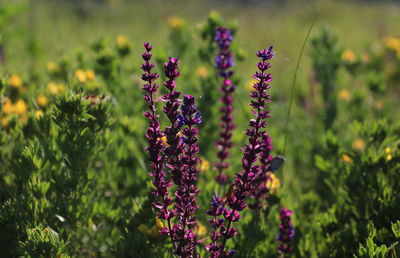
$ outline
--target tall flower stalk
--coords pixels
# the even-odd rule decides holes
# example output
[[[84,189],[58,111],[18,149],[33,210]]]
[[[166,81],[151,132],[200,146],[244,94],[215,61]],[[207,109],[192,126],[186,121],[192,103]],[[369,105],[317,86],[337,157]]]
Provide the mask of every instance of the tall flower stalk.
[[[158,116],[156,115],[155,94],[159,86],[154,81],[160,76],[156,73],[152,73],[155,64],[151,62],[152,53],[151,55],[152,46],[148,42],[144,42],[145,51],[142,55],[144,62],[141,66],[141,68],[144,72],[142,75],[142,79],[145,83],[142,88],[145,93],[144,98],[148,105],[148,109],[145,113],[145,117],[149,120],[149,126],[146,131],[148,146],[145,150],[148,153],[151,164],[151,168],[148,174],[153,177],[153,186],[154,184],[153,194],[158,198],[153,204],[159,211],[158,218],[167,220],[168,228],[163,230],[171,230],[171,220],[175,214],[167,207],[172,204],[172,200],[169,196],[168,189],[172,184],[169,179],[168,181],[164,172],[164,163],[166,158],[163,154],[164,146],[162,139],[161,139],[164,135],[162,131],[160,131],[160,124],[158,121]],[[175,249],[175,241],[172,234],[170,236]]]
[[[181,92],[175,90],[176,84],[175,79],[181,75],[178,71],[179,58],[170,58],[164,65],[165,70],[165,74],[168,80],[162,84],[169,90],[162,98],[166,103],[163,109],[164,112],[167,116],[171,124],[172,125],[164,127],[164,131],[167,141],[168,145],[165,150],[165,153],[168,158],[167,162],[167,166],[170,170],[170,172],[172,179],[176,185],[180,185],[181,181],[181,169],[182,165],[180,156],[183,152],[184,144],[182,142],[178,133],[180,131],[181,125],[178,124],[178,117],[180,102],[179,95],[180,97]]]
[[[223,238],[222,243],[219,247],[220,257],[226,256],[231,252],[225,252],[225,248],[227,240],[233,237],[238,233],[237,229],[232,226],[232,223],[240,220],[241,216],[239,212],[246,208],[246,197],[250,192],[254,190],[253,181],[261,171],[260,166],[255,164],[257,162],[258,156],[263,150],[261,146],[265,145],[265,135],[266,119],[270,117],[269,112],[266,108],[266,103],[270,103],[270,95],[267,94],[267,90],[270,88],[269,83],[272,79],[271,74],[266,72],[271,66],[268,61],[275,56],[271,46],[268,50],[266,49],[257,52],[257,56],[262,60],[257,63],[258,70],[253,76],[258,82],[253,85],[254,90],[250,95],[252,99],[250,104],[255,118],[251,119],[249,123],[249,127],[245,133],[249,138],[248,144],[243,148],[244,154],[242,161],[242,165],[243,169],[241,173],[237,173],[235,177],[234,187],[232,193],[228,195],[226,201],[227,205],[230,209],[225,209],[223,214],[227,222],[227,226],[221,229],[221,234]]]
[[[220,110],[222,114],[220,118],[221,120],[221,132],[219,133],[220,139],[217,140],[215,144],[218,150],[217,153],[218,160],[214,166],[217,170],[218,174],[215,178],[216,182],[221,185],[226,183],[228,179],[228,175],[222,172],[229,167],[229,163],[225,161],[230,155],[229,151],[232,146],[232,131],[236,128],[233,122],[233,103],[234,99],[232,95],[235,89],[235,87],[230,79],[233,74],[233,71],[229,69],[234,65],[232,54],[230,50],[230,45],[232,38],[230,30],[224,27],[216,27],[216,35],[215,40],[218,44],[220,48],[215,64],[219,76],[223,78],[220,90],[222,96],[221,98],[222,106]]]
[[[198,157],[198,152],[199,152],[197,135],[198,133],[197,124],[201,123],[201,118],[200,113],[196,108],[194,96],[189,95],[184,95],[183,104],[181,107],[181,114],[178,115],[178,125],[181,126],[185,125],[186,126],[182,131],[183,136],[181,139],[185,145],[182,157],[181,181],[175,194],[176,198],[175,202],[176,206],[175,212],[178,216],[178,224],[174,226],[171,233],[174,235],[178,243],[176,254],[182,257],[193,257],[195,247],[197,244],[193,230],[197,225],[197,218],[193,215],[198,209],[195,197],[199,192],[196,186],[198,178],[199,170],[197,167],[200,161]]]

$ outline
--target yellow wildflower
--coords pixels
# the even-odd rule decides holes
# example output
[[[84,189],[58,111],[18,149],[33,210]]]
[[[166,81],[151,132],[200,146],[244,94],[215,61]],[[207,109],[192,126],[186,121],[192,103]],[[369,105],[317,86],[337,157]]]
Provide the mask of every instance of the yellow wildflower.
[[[194,234],[198,237],[200,238],[201,237],[205,235],[206,233],[206,227],[200,222],[198,222],[197,226],[194,230]]]
[[[269,176],[269,178],[266,183],[266,187],[270,189],[269,193],[274,194],[279,187],[280,185],[280,179],[276,177],[276,175],[270,172],[267,172],[267,173]]]
[[[201,157],[200,160],[201,160],[200,171],[203,172],[208,170],[210,166],[209,162],[203,157]]]
[[[361,151],[365,149],[365,145],[364,141],[360,138],[357,138],[357,140],[356,138],[352,144],[352,148],[356,150]]]
[[[86,77],[89,81],[93,81],[95,78],[95,74],[93,70],[92,69],[88,69],[87,71],[86,69]]]
[[[75,71],[75,78],[81,83],[85,83],[87,78],[86,77],[86,73],[81,69],[79,69]]]
[[[347,101],[350,99],[350,92],[346,89],[342,89],[341,91],[340,89],[339,95],[339,99]]]
[[[1,123],[1,124],[3,128],[7,128],[9,124],[8,119],[8,118],[4,116],[3,118],[2,116]]]
[[[9,83],[10,86],[17,88],[21,86],[22,84],[22,80],[20,76],[16,74],[13,74],[9,79],[8,83]]]
[[[152,236],[153,237],[158,237],[159,235],[159,231],[156,226],[153,226],[148,232],[148,234]]]
[[[14,107],[14,111],[19,115],[21,116],[25,114],[26,112],[28,107],[24,100],[20,99],[16,102],[16,103]]]
[[[49,73],[55,72],[59,70],[59,68],[58,64],[55,63],[51,61],[48,61],[46,64],[46,68],[48,72],[51,72]]]
[[[208,74],[208,73],[207,69],[203,66],[201,66],[197,68],[196,71],[196,75],[201,78],[206,78]]]
[[[346,49],[343,53],[341,57],[343,61],[351,63],[355,61],[355,55],[353,51],[349,49]]]
[[[389,161],[393,158],[392,157],[391,151],[392,151],[390,147],[386,147],[385,150],[385,152],[387,156],[386,157],[387,161]]]
[[[3,104],[2,110],[1,110],[3,114],[10,114],[14,112],[14,106],[11,101],[12,100],[6,99],[5,100]]]
[[[182,18],[174,17],[176,16],[172,16],[167,19],[167,21],[168,25],[172,28],[175,29],[179,29],[183,28],[185,22],[184,21]]]
[[[57,84],[53,82],[49,82],[47,85],[48,90],[53,94],[54,94],[54,95],[58,93],[59,89],[58,91],[58,86]]]
[[[141,233],[145,234],[149,233],[147,232],[149,231],[147,226],[143,224],[140,224],[138,227],[138,229]]]
[[[253,78],[252,79],[248,81],[246,85],[246,89],[249,91],[254,91],[253,85],[259,81]]]
[[[48,105],[48,98],[44,95],[42,94],[38,96],[36,100],[36,101],[39,106],[39,107],[44,108]]]
[[[42,119],[40,118],[43,117],[44,114],[42,110],[38,110],[35,112],[35,116],[37,120],[38,120]]]
[[[400,49],[400,38],[392,37],[385,37],[383,40],[386,47],[392,50],[397,51]]]
[[[164,226],[162,221],[160,220],[162,219],[156,218],[156,226],[158,230],[161,230]]]
[[[353,162],[353,161],[347,154],[343,154],[342,157],[343,162],[347,164],[349,164]]]
[[[120,47],[121,48],[126,46],[129,45],[130,41],[129,40],[126,36],[122,35],[118,35],[117,38],[117,43],[118,47]]]

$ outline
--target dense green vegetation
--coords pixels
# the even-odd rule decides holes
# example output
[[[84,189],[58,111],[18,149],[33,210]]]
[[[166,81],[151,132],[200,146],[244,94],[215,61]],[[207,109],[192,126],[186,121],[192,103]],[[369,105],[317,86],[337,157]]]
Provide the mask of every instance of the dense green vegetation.
[[[168,2],[158,1],[132,3],[128,1],[83,2],[51,1],[0,1],[0,90],[1,102],[0,157],[0,252],[7,257],[24,256],[65,257],[173,257],[170,238],[158,234],[162,221],[156,220],[148,157],[144,150],[147,145],[145,134],[148,123],[143,115],[147,105],[143,99],[140,64],[144,41],[151,42],[160,85],[166,80],[163,67],[169,56],[180,58],[179,70],[182,74],[176,81],[177,91],[195,96],[202,118],[199,133],[201,163],[197,197],[199,226],[194,233],[200,240],[210,232],[207,213],[215,190],[221,196],[228,190],[228,185],[220,187],[214,182],[216,155],[215,142],[219,136],[219,89],[221,81],[213,64],[219,47],[214,41],[216,25],[228,26],[233,33],[232,50],[235,61],[233,83],[237,86],[235,92],[233,145],[228,173],[231,178],[242,169],[243,146],[249,141],[244,133],[251,115],[249,95],[257,62],[256,51],[273,45],[277,55],[272,61],[271,104],[267,105],[272,117],[268,119],[267,131],[272,140],[272,155],[284,155],[286,162],[273,176],[269,194],[261,211],[244,210],[238,228],[240,234],[226,243],[240,257],[277,257],[277,237],[279,230],[279,212],[282,206],[293,211],[292,219],[295,231],[291,255],[296,257],[395,257],[399,253],[400,209],[400,112],[399,90],[400,82],[400,7],[392,3],[349,3],[342,1],[263,3],[244,4],[239,2],[218,4],[211,1]],[[298,70],[297,84],[292,89],[296,63],[307,32],[320,5],[322,10],[314,26]],[[162,128],[169,123],[161,111],[164,103],[160,100],[157,104]],[[207,258],[206,241],[197,248],[198,254]],[[294,96],[289,121],[287,115],[291,92]],[[158,98],[167,91],[161,86]]]

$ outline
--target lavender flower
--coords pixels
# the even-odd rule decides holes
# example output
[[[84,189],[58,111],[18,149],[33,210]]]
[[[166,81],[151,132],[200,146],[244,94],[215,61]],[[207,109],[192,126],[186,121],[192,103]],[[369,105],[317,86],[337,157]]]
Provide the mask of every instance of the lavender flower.
[[[230,50],[230,43],[232,39],[230,30],[224,27],[217,27],[215,41],[219,44],[220,50],[216,59],[215,65],[218,71],[218,75],[223,78],[222,84],[220,88],[220,91],[223,96],[220,98],[223,105],[220,110],[222,114],[221,119],[221,127],[220,138],[215,144],[218,150],[217,155],[219,161],[215,163],[214,167],[218,170],[218,174],[214,179],[220,184],[225,184],[228,179],[228,175],[222,173],[230,166],[225,160],[230,156],[229,151],[232,146],[232,131],[236,128],[233,122],[233,117],[232,115],[234,98],[232,97],[235,87],[230,79],[234,72],[229,70],[234,64],[232,54]]]
[[[290,252],[292,248],[289,244],[293,239],[295,232],[294,228],[293,230],[293,225],[291,221],[291,216],[293,212],[291,210],[287,210],[284,206],[282,206],[279,217],[281,221],[280,228],[280,232],[277,236],[276,239],[279,241],[278,252],[282,254],[286,254]]]
[[[153,194],[159,198],[152,204],[159,210],[158,217],[161,219],[166,219],[168,223],[168,227],[167,230],[171,230],[171,225],[170,221],[175,214],[167,207],[172,204],[172,200],[169,196],[168,189],[172,184],[169,180],[165,180],[164,165],[165,158],[162,154],[164,150],[164,146],[161,139],[164,135],[160,130],[160,125],[157,119],[154,95],[157,92],[158,86],[154,81],[160,76],[156,73],[152,73],[152,69],[154,68],[154,64],[150,62],[152,55],[150,52],[152,47],[149,43],[145,42],[144,45],[146,52],[141,55],[145,62],[141,65],[141,69],[145,72],[142,74],[142,78],[146,83],[142,86],[145,93],[144,98],[148,104],[149,110],[145,112],[145,116],[149,121],[149,126],[146,131],[146,136],[148,140],[148,147],[144,149],[149,155],[149,159],[151,163],[151,169],[148,174],[153,177],[153,186],[154,184]],[[175,241],[171,235],[172,242],[175,246]]]
[[[249,125],[250,128],[245,132],[249,139],[248,144],[243,148],[244,154],[242,161],[242,165],[243,169],[242,173],[236,173],[233,194],[227,197],[226,201],[230,210],[226,209],[224,213],[225,218],[228,222],[226,229],[221,232],[223,237],[224,238],[220,248],[220,252],[224,253],[226,241],[234,236],[238,233],[236,228],[232,227],[232,222],[239,221],[241,217],[239,212],[246,208],[246,197],[248,193],[254,190],[253,182],[257,176],[261,171],[260,166],[255,164],[257,160],[257,156],[265,149],[260,146],[266,145],[265,131],[262,129],[266,127],[266,119],[270,117],[269,112],[266,108],[266,103],[270,103],[270,96],[266,92],[270,87],[268,83],[272,80],[271,74],[265,72],[271,67],[267,61],[273,57],[272,46],[268,50],[258,51],[257,55],[262,61],[258,62],[257,66],[260,71],[258,71],[252,76],[259,81],[253,86],[255,90],[250,95],[252,99],[250,104],[255,118],[250,120]]]
[[[193,215],[198,209],[195,196],[199,193],[196,186],[199,172],[197,165],[200,161],[197,155],[199,151],[197,138],[198,130],[195,126],[201,122],[201,117],[199,112],[197,111],[194,97],[189,95],[184,95],[183,104],[181,107],[181,114],[178,114],[177,119],[179,126],[186,126],[182,131],[183,137],[181,139],[185,146],[181,160],[182,164],[181,173],[181,181],[175,194],[176,198],[175,202],[176,206],[175,212],[178,216],[178,225],[174,225],[171,233],[174,234],[178,245],[176,249],[176,254],[184,257],[193,256],[194,249],[197,244],[193,230],[197,224],[197,218]]]

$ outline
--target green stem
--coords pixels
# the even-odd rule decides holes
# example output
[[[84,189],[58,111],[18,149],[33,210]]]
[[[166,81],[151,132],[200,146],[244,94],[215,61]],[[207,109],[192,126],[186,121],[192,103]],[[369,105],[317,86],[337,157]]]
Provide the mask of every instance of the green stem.
[[[297,61],[296,68],[295,72],[291,89],[289,104],[285,128],[285,134],[283,151],[283,155],[284,155],[286,150],[288,133],[288,129],[290,118],[291,109],[293,100],[296,83],[298,68],[299,70],[299,65],[308,39],[311,33],[313,27],[318,17],[321,10],[320,6],[310,27],[306,37],[303,43],[298,60]]]

